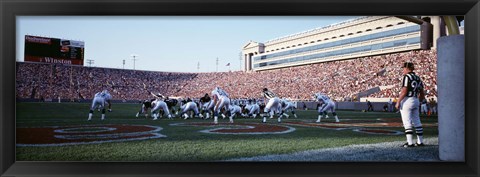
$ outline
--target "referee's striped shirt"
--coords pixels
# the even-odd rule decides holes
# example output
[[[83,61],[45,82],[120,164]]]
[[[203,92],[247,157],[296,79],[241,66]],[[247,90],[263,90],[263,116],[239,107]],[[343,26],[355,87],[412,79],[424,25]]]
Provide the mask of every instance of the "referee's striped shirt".
[[[273,92],[269,91],[264,91],[263,93],[264,97],[270,99],[276,97],[276,96]]]
[[[402,87],[407,87],[407,97],[418,97],[419,94],[422,89],[423,91],[423,83],[418,75],[417,75],[413,72],[407,73],[409,74],[404,75],[402,83]]]

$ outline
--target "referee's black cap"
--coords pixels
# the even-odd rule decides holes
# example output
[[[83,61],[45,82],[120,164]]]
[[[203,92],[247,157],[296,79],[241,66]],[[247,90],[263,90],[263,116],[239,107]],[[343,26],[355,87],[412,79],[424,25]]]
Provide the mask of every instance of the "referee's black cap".
[[[411,62],[406,62],[404,63],[402,68],[405,68],[414,69],[414,64]]]
[[[266,88],[263,89],[264,92],[269,90]]]

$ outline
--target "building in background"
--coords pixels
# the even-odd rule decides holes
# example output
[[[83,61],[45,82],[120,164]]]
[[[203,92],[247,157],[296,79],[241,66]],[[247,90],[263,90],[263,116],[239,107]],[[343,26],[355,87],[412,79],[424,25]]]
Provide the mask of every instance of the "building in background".
[[[257,71],[289,67],[329,61],[342,60],[377,55],[415,50],[428,50],[436,48],[436,40],[440,37],[446,35],[445,25],[442,19],[438,16],[410,17],[418,20],[415,22],[394,16],[365,16],[331,25],[302,32],[271,40],[264,42],[259,42],[251,41],[244,45],[242,51],[242,56],[245,64],[243,70],[246,71]]]

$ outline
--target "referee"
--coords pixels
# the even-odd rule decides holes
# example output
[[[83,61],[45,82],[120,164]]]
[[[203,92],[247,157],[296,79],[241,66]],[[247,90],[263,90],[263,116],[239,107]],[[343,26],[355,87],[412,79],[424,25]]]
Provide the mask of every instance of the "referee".
[[[275,114],[271,112],[271,109],[274,110],[273,112],[277,111],[278,112],[282,110],[278,110],[278,107],[280,103],[280,101],[276,94],[270,91],[266,88],[264,88],[262,92],[262,93],[265,98],[264,102],[267,100],[265,99],[269,99],[267,103],[265,105],[263,116],[263,123],[266,123],[266,117],[269,113],[271,118]],[[278,123],[281,123],[281,118],[279,115],[278,120]],[[278,114],[280,115],[282,114]]]
[[[400,110],[403,124],[407,141],[403,146],[404,147],[424,146],[423,141],[423,130],[419,115],[419,106],[420,102],[419,99],[421,100],[425,99],[423,82],[421,81],[420,77],[413,72],[414,68],[414,64],[410,62],[405,62],[403,65],[403,76],[401,92],[397,103],[396,104],[396,109]],[[414,130],[417,136],[417,140],[415,144],[413,141],[413,136]]]

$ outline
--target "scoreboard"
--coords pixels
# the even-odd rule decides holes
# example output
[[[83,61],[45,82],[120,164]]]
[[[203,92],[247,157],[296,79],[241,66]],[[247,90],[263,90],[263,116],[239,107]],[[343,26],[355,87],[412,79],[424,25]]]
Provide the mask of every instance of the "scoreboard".
[[[34,62],[53,63],[73,65],[84,65],[84,42],[82,41],[68,40],[64,39],[43,37],[26,35],[25,38],[25,46],[24,61]]]

